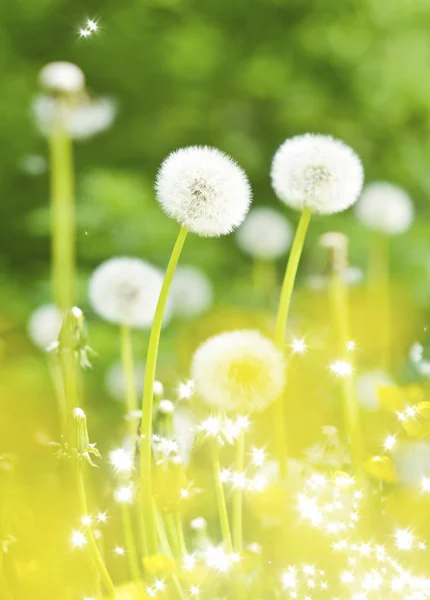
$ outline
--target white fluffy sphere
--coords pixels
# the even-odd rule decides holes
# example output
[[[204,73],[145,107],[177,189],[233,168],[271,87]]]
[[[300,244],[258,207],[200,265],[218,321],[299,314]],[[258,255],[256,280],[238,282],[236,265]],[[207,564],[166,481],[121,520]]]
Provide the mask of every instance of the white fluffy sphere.
[[[291,244],[293,236],[293,229],[286,217],[274,209],[267,207],[256,207],[251,210],[244,223],[238,230],[236,234],[237,243],[244,252],[255,258],[265,260],[276,260],[287,252]]]
[[[39,74],[39,82],[48,92],[75,93],[83,89],[85,82],[84,74],[80,68],[74,64],[69,62],[54,62],[48,64],[42,68]]]
[[[89,289],[89,298],[94,311],[107,321],[132,327],[143,328],[151,326],[154,316],[164,277],[160,271],[142,260],[135,258],[120,257],[108,260],[96,268],[90,280]]]
[[[414,219],[414,207],[411,199],[407,193],[400,187],[384,182],[375,182],[365,187],[363,193],[356,206],[356,215],[363,225],[369,229],[388,235],[395,235],[403,233],[409,229]]]
[[[62,324],[62,320],[61,313],[55,305],[51,304],[45,304],[37,308],[31,315],[28,322],[27,328],[29,336],[35,345],[42,349],[46,350],[50,345],[58,340],[59,335]]]
[[[209,309],[213,300],[213,294],[212,285],[209,279],[201,269],[191,266],[179,265],[176,270],[172,284],[170,294],[173,310],[177,315],[185,317],[196,317]]]
[[[315,213],[328,214],[339,212],[349,208],[357,199],[361,191],[363,180],[363,168],[360,160],[354,151],[342,142],[329,136],[317,134],[307,134],[287,139],[279,148],[274,157],[271,170],[272,186],[279,199],[291,208],[301,211],[306,207]]]
[[[284,357],[272,342],[256,330],[239,330],[218,334],[208,339],[198,348],[193,357],[191,371],[196,393],[206,405],[228,411],[241,411],[245,412],[262,411],[279,397],[285,385],[285,368]]]
[[[187,226],[190,231],[203,236],[214,237],[230,233],[242,223],[250,205],[252,192],[245,172],[228,156],[215,148],[196,146],[192,146],[175,151],[167,157],[161,166],[157,176],[156,187],[158,201],[167,215],[175,219],[183,226]]]
[[[127,391],[127,382],[121,362],[114,362],[106,372],[104,383],[105,388],[112,398],[120,402],[124,401]],[[134,384],[137,395],[140,396],[143,391],[145,368],[145,363],[142,361],[136,361],[134,364]]]

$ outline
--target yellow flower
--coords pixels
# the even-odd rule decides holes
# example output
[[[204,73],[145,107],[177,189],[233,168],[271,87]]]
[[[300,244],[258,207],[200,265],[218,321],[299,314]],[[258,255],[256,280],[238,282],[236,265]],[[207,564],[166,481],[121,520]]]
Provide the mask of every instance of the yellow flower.
[[[364,462],[364,468],[371,478],[384,483],[393,484],[397,482],[397,475],[394,463],[393,463],[389,457],[385,456],[373,456]]]
[[[165,577],[170,575],[175,572],[177,568],[176,561],[166,555],[157,554],[143,558],[143,564],[145,569],[151,576],[156,577]]]

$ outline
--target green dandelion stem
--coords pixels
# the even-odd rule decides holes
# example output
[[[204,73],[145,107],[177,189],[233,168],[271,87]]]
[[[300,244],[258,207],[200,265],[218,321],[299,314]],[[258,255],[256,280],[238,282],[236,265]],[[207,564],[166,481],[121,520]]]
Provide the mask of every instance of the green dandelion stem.
[[[146,542],[146,549],[149,555],[156,554],[158,544],[155,517],[153,507],[153,500],[151,464],[152,459],[151,452],[153,400],[153,392],[159,343],[163,318],[169,291],[175,271],[188,231],[186,227],[182,227],[179,233],[169,261],[159,298],[151,330],[147,354],[142,405],[142,417],[140,457],[140,477],[142,501],[142,509],[144,518]]]
[[[212,444],[212,459],[214,475],[214,482],[216,498],[221,530],[222,538],[228,552],[233,552],[233,547],[229,524],[228,515],[224,491],[221,479],[221,470],[219,456],[219,450],[217,441],[215,439]]]
[[[126,552],[128,560],[131,575],[136,582],[140,581],[141,577],[139,562],[136,549],[133,531],[133,525],[130,505],[121,502],[121,517],[123,529]]]
[[[115,587],[110,576],[99,550],[90,525],[87,529],[87,536],[92,557],[96,567],[99,573],[104,586],[109,595],[109,598],[115,598]],[[83,473],[82,465],[78,463],[77,470],[77,474],[78,496],[80,505],[80,509],[83,516],[89,515]]]
[[[51,191],[51,231],[52,275],[53,295],[56,304],[62,312],[73,306],[75,297],[75,219],[73,165],[73,151],[72,142],[66,130],[64,123],[65,119],[64,115],[67,108],[64,100],[59,99],[54,103],[55,109],[52,131],[50,137]]]
[[[356,472],[360,472],[362,467],[363,457],[363,452],[361,431],[358,406],[355,389],[355,381],[354,374],[353,373],[342,377],[342,388],[344,407],[344,414],[345,424],[350,446],[353,464]],[[330,287],[329,291],[331,300],[333,320],[337,334],[339,351],[342,357],[346,355],[348,343],[351,339],[350,332],[347,285],[345,281],[345,273],[335,271],[331,274],[330,281]]]
[[[243,490],[238,486],[233,493],[232,518],[233,544],[234,551],[239,553],[242,551],[243,543]],[[245,441],[245,435],[244,431],[241,431],[237,440],[236,448],[235,467],[236,473],[242,473],[244,469]]]
[[[187,549],[185,539],[181,514],[179,510],[176,510],[174,517],[176,526],[178,543],[181,557],[182,559],[187,553]]]
[[[389,276],[389,247],[387,238],[380,234],[374,233],[371,241],[370,254],[369,277],[369,301],[371,313],[375,324],[375,340],[377,340],[380,356],[378,357],[382,368],[389,371],[390,365],[391,331]]]
[[[124,375],[126,392],[125,396],[126,412],[129,416],[138,409],[138,402],[135,383],[135,377],[133,353],[132,338],[131,331],[129,327],[123,324],[120,329],[121,347],[121,357],[122,367]],[[136,427],[136,423],[133,418],[129,418],[128,425],[129,433],[133,446],[135,445]]]
[[[295,235],[291,249],[282,286],[281,294],[278,309],[275,333],[275,341],[278,347],[284,352],[286,330],[294,285],[306,235],[312,214],[310,208],[304,208]],[[285,417],[284,398],[281,396],[276,400],[273,412],[277,451],[280,468],[281,476],[284,477],[287,471],[287,442],[285,428]]]

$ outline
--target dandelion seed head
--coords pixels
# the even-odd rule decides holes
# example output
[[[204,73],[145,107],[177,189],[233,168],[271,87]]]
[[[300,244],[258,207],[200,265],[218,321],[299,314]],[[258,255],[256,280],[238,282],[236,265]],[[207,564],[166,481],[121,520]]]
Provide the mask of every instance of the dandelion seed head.
[[[214,237],[230,233],[243,222],[251,201],[251,189],[246,174],[231,158],[216,149],[208,147],[193,146],[181,149],[169,155],[162,164],[157,177],[156,186],[157,198],[164,212],[194,233],[203,236]]]
[[[72,94],[78,92],[84,88],[85,82],[84,74],[80,68],[74,64],[69,62],[54,62],[48,64],[42,68],[39,74],[39,84],[49,92],[56,93]]]
[[[354,151],[342,142],[329,136],[314,134],[306,134],[288,139],[280,146],[273,159],[271,174],[273,187],[279,199],[291,208],[301,211],[306,207],[315,213],[328,214],[339,212],[348,208],[358,199],[363,183],[363,169],[360,160]]]
[[[146,328],[151,327],[163,280],[162,273],[151,265],[139,259],[122,257],[110,259],[97,267],[92,276],[89,285],[89,298],[94,311],[106,320],[121,325],[140,328]]]
[[[213,300],[213,290],[211,281],[203,271],[197,267],[185,265],[179,265],[176,270],[172,284],[170,293],[174,314],[186,318],[191,318],[196,317],[207,311],[211,307]]]
[[[363,193],[356,206],[356,214],[361,223],[369,229],[388,235],[395,235],[403,233],[409,229],[414,219],[414,207],[411,199],[407,193],[400,187],[384,182],[375,182],[365,187]]]
[[[270,340],[257,331],[243,330],[222,333],[210,338],[199,347],[193,356],[191,370],[196,392],[203,402],[209,406],[229,411],[262,411],[274,401],[282,392],[285,382],[285,366],[283,356]]]
[[[256,207],[251,210],[244,222],[238,230],[236,234],[236,239],[238,244],[242,251],[254,258],[264,260],[276,260],[285,254],[290,247],[293,236],[293,230],[291,225],[284,215],[274,209],[267,207]]]
[[[61,313],[55,305],[51,304],[46,304],[38,307],[30,316],[27,327],[28,334],[32,342],[38,347],[43,350],[47,350],[53,343],[57,342],[60,332],[62,324],[62,320]]]

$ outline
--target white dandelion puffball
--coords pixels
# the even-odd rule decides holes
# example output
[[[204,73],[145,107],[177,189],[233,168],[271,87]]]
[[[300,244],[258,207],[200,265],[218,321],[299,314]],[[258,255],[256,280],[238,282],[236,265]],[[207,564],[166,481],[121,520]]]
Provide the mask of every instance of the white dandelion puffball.
[[[236,234],[236,239],[239,246],[244,252],[255,258],[265,260],[274,260],[279,258],[289,250],[293,236],[293,229],[288,220],[280,212],[268,207],[256,207],[251,210],[244,223],[238,230]]]
[[[117,111],[117,106],[115,101],[108,97],[102,97],[90,100],[84,99],[63,108],[63,112],[64,126],[70,136],[76,140],[81,140],[89,138],[106,130],[111,126],[115,118]],[[48,136],[51,132],[54,119],[56,99],[48,96],[39,95],[34,100],[32,104],[32,114],[37,127],[43,135]]]
[[[250,205],[252,193],[246,174],[229,156],[214,148],[199,146],[193,146],[178,150],[169,155],[162,164],[157,176],[156,187],[157,198],[165,213],[193,232],[201,236],[214,237],[230,233],[242,223]]]
[[[180,316],[191,318],[199,315],[206,311],[211,307],[213,299],[213,294],[212,285],[209,279],[201,269],[191,266],[179,265],[176,270],[170,292],[170,296],[174,313]]]
[[[48,64],[42,68],[39,74],[39,81],[42,87],[46,89],[47,91],[57,93],[75,93],[84,88],[85,80],[82,70],[77,66],[69,62],[54,62]]]
[[[29,319],[27,328],[29,337],[35,345],[42,349],[46,350],[58,339],[62,324],[62,319],[60,310],[54,304],[45,304],[37,308],[31,315]]]
[[[132,327],[143,328],[151,326],[154,316],[163,281],[163,275],[158,269],[139,259],[135,258],[122,257],[108,260],[96,268],[90,280],[89,289],[89,298],[94,311],[107,321]]]
[[[380,409],[380,403],[378,393],[379,388],[381,387],[393,385],[393,381],[389,374],[381,370],[373,370],[359,374],[356,383],[357,400],[361,407],[369,411],[376,411]]]
[[[104,383],[106,389],[110,396],[116,400],[121,402],[124,401],[126,394],[126,379],[121,362],[116,362],[110,366],[110,367],[106,373]],[[139,396],[143,393],[143,389],[145,369],[145,363],[142,361],[136,361],[134,365],[134,384],[137,395]]]
[[[206,405],[229,411],[262,411],[279,397],[285,384],[285,365],[283,355],[272,342],[256,330],[238,330],[215,335],[204,342],[196,351],[192,360],[191,371],[196,393]]]
[[[328,214],[340,212],[350,207],[357,199],[361,191],[363,183],[363,168],[360,160],[356,153],[348,146],[342,142],[329,136],[317,134],[306,134],[287,139],[276,152],[273,160],[271,172],[272,186],[279,199],[291,208],[301,211],[305,208],[309,208],[313,213]]]
[[[369,229],[387,235],[397,235],[403,233],[409,229],[414,219],[414,206],[410,197],[402,188],[385,182],[376,182],[366,186],[356,206],[356,213],[357,217],[364,226]]]

